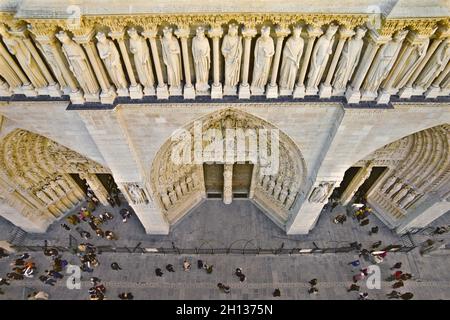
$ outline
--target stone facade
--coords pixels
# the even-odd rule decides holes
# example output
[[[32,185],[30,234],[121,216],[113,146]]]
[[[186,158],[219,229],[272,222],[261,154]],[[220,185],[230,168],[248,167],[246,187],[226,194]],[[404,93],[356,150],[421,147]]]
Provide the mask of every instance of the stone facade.
[[[353,166],[362,167],[344,193],[346,203],[369,176],[374,165],[389,167],[368,192],[368,200],[386,224],[400,232],[422,227],[450,209],[448,192],[450,166],[448,153],[450,116],[449,81],[450,38],[448,9],[438,0],[429,5],[427,16],[413,16],[422,12],[402,3],[390,7],[384,3],[378,4],[380,12],[374,14],[348,0],[333,12],[315,14],[288,2],[275,10],[268,1],[259,1],[250,15],[232,9],[227,13],[191,6],[190,15],[179,12],[153,12],[135,4],[136,16],[127,12],[119,5],[106,15],[87,5],[82,15],[66,21],[62,4],[56,5],[54,14],[36,9],[33,1],[17,4],[2,0],[0,57],[1,97],[1,183],[3,216],[30,231],[44,231],[47,225],[72,208],[83,196],[69,176],[78,173],[98,194],[99,201],[107,200],[94,174],[110,173],[149,234],[167,234],[171,226],[206,198],[202,162],[177,167],[170,163],[174,147],[173,136],[177,131],[195,137],[195,121],[202,121],[201,135],[213,128],[223,132],[227,129],[279,130],[280,170],[274,174],[261,173],[263,166],[246,154],[243,159],[254,163],[249,198],[289,234],[306,234],[313,228],[327,199],[340,184],[347,169]],[[240,161],[234,158],[217,161],[224,163],[224,203],[232,201],[230,190],[233,164]],[[62,180],[73,188],[54,185]],[[215,140],[226,148],[227,138]],[[30,63],[24,63],[23,57],[31,57]],[[368,6],[377,4],[366,0]]]

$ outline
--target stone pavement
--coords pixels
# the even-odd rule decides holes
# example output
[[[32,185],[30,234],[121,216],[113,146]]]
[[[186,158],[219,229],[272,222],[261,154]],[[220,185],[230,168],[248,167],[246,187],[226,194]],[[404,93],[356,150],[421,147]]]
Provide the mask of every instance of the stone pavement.
[[[283,299],[357,299],[358,292],[347,293],[346,288],[350,286],[352,274],[359,269],[347,265],[358,257],[357,253],[350,253],[295,255],[189,255],[126,253],[103,253],[99,256],[100,266],[91,274],[83,273],[81,290],[67,290],[65,279],[59,280],[55,287],[43,285],[37,278],[51,264],[51,259],[40,252],[30,252],[38,267],[37,277],[29,281],[13,281],[10,287],[2,286],[6,294],[0,295],[0,299],[23,299],[29,290],[42,289],[50,293],[51,299],[88,299],[89,276],[96,276],[102,279],[107,289],[106,298],[117,299],[118,292],[131,291],[136,299],[272,299],[273,288],[280,288]],[[96,238],[88,241],[96,245],[128,246],[132,248],[140,241],[143,247],[171,247],[173,241],[178,248],[279,248],[284,242],[284,248],[302,247],[313,248],[312,242],[321,247],[332,247],[347,246],[349,242],[358,241],[368,248],[374,241],[383,240],[383,245],[404,243],[402,239],[389,230],[374,216],[370,217],[371,223],[363,228],[350,218],[342,225],[335,225],[331,220],[344,208],[337,208],[331,213],[325,210],[312,233],[302,236],[288,236],[251,203],[237,200],[227,206],[219,201],[207,201],[177,224],[168,236],[148,236],[135,216],[126,223],[122,223],[117,208],[105,208],[117,217],[102,230],[113,230],[120,238],[113,242]],[[416,249],[408,253],[389,253],[384,262],[380,264],[382,281],[391,274],[389,267],[400,260],[403,264],[402,272],[412,272],[414,279],[406,282],[400,292],[413,292],[416,299],[450,299],[450,255],[433,254],[421,256]],[[45,239],[49,245],[68,246],[69,233],[80,242],[84,242],[74,230],[69,232],[60,227],[60,222],[55,222],[45,235],[28,235],[24,241],[25,245],[43,245]],[[392,283],[383,281],[380,290],[374,289],[367,290],[364,282],[361,283],[361,291],[368,291],[370,299],[384,299],[386,293],[390,292]],[[215,266],[211,275],[196,268],[197,258]],[[11,258],[2,258],[0,262],[0,278],[10,271]],[[318,296],[310,296],[307,292],[311,278],[318,278]],[[248,279],[241,284],[233,273],[236,267],[241,267]],[[232,293],[225,295],[216,288],[218,282],[230,285]],[[182,262],[186,257],[192,264],[192,269],[189,273],[182,270]],[[63,253],[64,257],[72,264],[78,264],[80,259],[69,253]],[[369,236],[368,232],[373,225],[379,225],[380,229],[378,235]],[[118,262],[123,271],[111,271],[110,264],[114,261]],[[175,265],[176,273],[165,272],[164,267],[169,263]],[[154,271],[159,266],[164,272],[163,278],[156,277]],[[437,221],[436,225],[448,223],[448,214]],[[415,235],[413,240],[418,243],[428,237]],[[371,264],[361,259],[362,267]],[[83,229],[90,231],[88,224],[83,224]],[[95,213],[101,213],[104,208],[98,208]]]

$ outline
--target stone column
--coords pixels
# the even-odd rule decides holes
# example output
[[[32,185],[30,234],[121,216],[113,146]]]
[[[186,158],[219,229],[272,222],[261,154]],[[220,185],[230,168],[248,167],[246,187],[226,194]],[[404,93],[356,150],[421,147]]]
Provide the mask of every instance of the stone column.
[[[344,27],[341,27],[339,31],[339,40],[335,50],[335,52],[327,74],[325,81],[320,85],[319,92],[319,98],[331,98],[332,93],[332,89],[331,82],[338,62],[343,49],[345,43],[347,39],[355,34],[355,32]]]
[[[440,95],[441,91],[441,87],[440,85],[446,77],[450,72],[450,62],[449,62],[446,67],[437,78],[433,81],[431,85],[428,89],[425,94],[425,98],[429,99],[430,98],[436,98]]]
[[[360,102],[361,96],[360,89],[362,84],[381,45],[387,42],[391,39],[390,35],[388,36],[380,35],[373,30],[369,30],[367,38],[367,45],[358,67],[355,72],[355,75],[351,84],[348,88],[345,95],[346,97],[347,103],[351,104]]]
[[[378,104],[387,104],[390,100],[390,95],[396,93],[397,89],[395,89],[396,81],[399,75],[403,71],[405,64],[408,60],[413,52],[418,46],[423,45],[426,40],[427,42],[430,35],[421,35],[414,32],[410,32],[405,40],[405,44],[402,50],[397,59],[397,63],[395,64],[394,69],[388,77],[386,81],[381,86],[382,89],[378,96],[377,101]]]
[[[439,96],[446,96],[450,94],[450,76],[447,76],[447,77],[444,81],[441,86],[441,90]]]
[[[104,104],[112,104],[117,96],[113,86],[109,82],[106,73],[96,50],[94,42],[93,43],[94,29],[88,33],[83,35],[77,35],[73,37],[74,41],[83,46],[87,54],[89,61],[90,62],[101,88],[100,101]]]
[[[407,83],[399,92],[399,98],[406,99],[411,98],[414,92],[413,85],[416,80],[427,63],[441,43],[450,35],[450,29],[446,27],[440,27],[436,33],[436,36],[429,47],[425,56],[414,72],[409,79]]]
[[[267,98],[278,98],[278,90],[277,79],[279,67],[280,59],[282,51],[283,42],[285,37],[290,34],[290,29],[279,26],[274,30],[277,36],[276,45],[276,49],[272,67],[272,71],[271,78],[270,82],[267,88],[267,92],[266,94]]]
[[[23,72],[21,68],[19,67],[15,61],[10,55],[6,48],[4,47],[2,43],[0,43],[0,53],[8,64],[14,71],[17,75],[22,83],[22,85],[21,90],[24,95],[28,97],[33,97],[37,96],[37,92],[34,87],[30,81]]]
[[[157,28],[155,26],[154,28],[145,30],[141,34],[147,39],[149,39],[151,50],[152,55],[155,67],[158,83],[156,91],[157,91],[157,99],[169,99],[169,94],[167,86],[164,81],[159,54],[156,41],[157,32]]]
[[[90,187],[94,193],[96,197],[102,204],[106,206],[110,204],[107,200],[108,194],[109,196],[108,192],[99,179],[96,175],[97,174],[85,173],[80,173],[80,178],[86,180],[87,183]]]
[[[340,197],[340,201],[342,205],[347,205],[351,200],[354,195],[358,189],[367,179],[370,175],[373,167],[371,163],[368,163],[367,165],[361,168],[360,168],[347,187]]]
[[[179,28],[175,31],[175,35],[180,39],[181,43],[185,79],[185,83],[183,93],[184,99],[195,99],[195,89],[192,83],[190,65],[188,45],[188,39],[190,35],[190,31],[189,27],[185,26]]]
[[[223,95],[222,89],[222,85],[220,81],[220,57],[221,55],[219,47],[219,41],[223,34],[223,30],[220,26],[216,26],[209,30],[208,34],[212,38],[213,42],[213,83],[211,89],[211,99],[222,99]]]
[[[127,73],[130,80],[129,94],[131,99],[142,99],[143,95],[142,86],[138,83],[137,83],[135,75],[132,67],[127,49],[124,40],[124,29],[119,31],[111,31],[108,35],[114,40],[118,43],[123,61],[124,61]]]
[[[79,89],[77,84],[66,65],[58,47],[54,34],[38,35],[37,33],[36,39],[43,47],[48,46],[50,49],[55,60],[55,62],[64,80],[70,88],[70,92],[69,94],[72,104],[84,104],[85,99],[81,90]]]
[[[48,70],[46,66],[31,40],[26,33],[26,27],[22,27],[17,30],[11,30],[9,34],[16,35],[18,40],[20,39],[29,51],[37,63],[42,74],[46,80],[48,85],[46,89],[46,93],[52,97],[62,97],[62,92],[58,84],[53,78],[53,77]]]
[[[225,164],[224,167],[224,174],[223,172],[224,180],[223,201],[226,204],[230,204],[232,201],[232,196],[233,198],[232,191],[232,184],[233,168],[233,164]]]
[[[239,87],[239,99],[249,99],[250,95],[249,76],[250,57],[251,49],[251,42],[253,37],[257,34],[257,30],[253,27],[245,27],[242,31],[242,35],[244,38],[244,53],[242,69],[242,78],[241,83]]]
[[[293,98],[305,98],[305,87],[304,82],[308,66],[312,52],[314,44],[316,38],[320,36],[323,32],[321,28],[316,26],[307,26],[307,44],[305,52],[304,50],[299,77],[294,89]]]

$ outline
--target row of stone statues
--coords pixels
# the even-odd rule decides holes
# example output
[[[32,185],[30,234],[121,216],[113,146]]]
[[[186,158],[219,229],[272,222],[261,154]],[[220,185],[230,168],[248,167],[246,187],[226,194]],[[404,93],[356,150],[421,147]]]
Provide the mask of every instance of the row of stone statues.
[[[392,202],[396,204],[399,208],[404,209],[408,207],[419,195],[415,190],[406,184],[400,179],[394,175],[392,175],[386,180],[380,189],[380,191],[390,198]]]
[[[367,34],[366,28],[358,27],[354,30],[341,29],[337,37],[339,26],[331,23],[325,30],[295,26],[290,37],[283,43],[284,39],[292,30],[276,28],[277,42],[276,46],[269,26],[262,26],[260,36],[256,39],[253,55],[253,70],[250,88],[252,95],[264,95],[271,75],[270,86],[278,87],[280,95],[302,96],[297,89],[304,88],[303,95],[319,95],[328,97],[323,87],[330,87],[329,95],[343,95],[351,85],[352,90],[360,89],[355,77],[356,72],[366,73],[361,79],[362,100],[374,100],[381,93],[388,95],[398,93],[400,89],[415,86],[421,92],[433,85],[449,86],[450,39],[446,37],[440,45],[434,46],[432,52],[429,37],[417,40],[416,34],[405,30],[397,31],[391,39],[379,46],[368,47],[366,54],[372,54],[374,60],[367,61],[362,59],[363,39]],[[95,53],[88,43],[73,39],[64,31],[57,32],[56,37],[62,45],[62,51],[72,74],[89,100],[110,90],[109,78],[120,96],[128,96],[129,79],[135,85],[134,75],[129,74],[136,72],[139,83],[144,89],[144,94],[154,94],[155,81],[151,53],[155,55],[156,45],[149,48],[145,33],[139,34],[135,28],[128,28],[126,32],[129,36],[128,49],[124,46],[118,49],[112,33],[106,34],[102,32],[96,33]],[[35,42],[48,63],[50,73],[31,40],[21,31],[21,36],[2,25],[0,31],[6,50],[0,44],[0,71],[2,92],[7,92],[6,83],[11,88],[34,88],[41,94],[52,88],[70,86],[70,76],[65,74],[57,50],[52,44]],[[237,25],[230,23],[227,34],[223,37],[220,52],[224,58],[223,94],[236,94],[238,84],[246,86],[250,60],[245,56],[249,48],[247,31],[243,28],[242,33],[246,38],[245,47]],[[177,37],[186,40],[178,30],[174,34],[172,28],[166,27],[162,31],[161,44],[161,56],[167,71],[167,82],[171,95],[182,95],[182,82],[190,83],[189,55],[186,51],[187,46],[182,48]],[[209,94],[210,85],[211,55],[220,54],[211,50],[206,29],[199,26],[192,40],[191,55],[195,72],[195,88],[197,94]],[[153,62],[159,78],[159,53]],[[214,81],[220,81],[218,65],[214,70]],[[128,58],[128,50],[132,55],[135,68],[131,68]],[[104,66],[97,64],[97,53]],[[367,37],[368,44],[375,31],[370,31],[371,35]],[[159,79],[158,86],[166,85]],[[306,45],[303,35],[304,31],[307,36]],[[109,77],[103,75],[103,66]],[[360,64],[369,64],[367,69]],[[78,88],[71,88],[73,93]],[[14,61],[9,55],[15,56]],[[380,98],[382,102],[387,98]]]
[[[291,209],[297,197],[298,191],[298,186],[294,183],[291,184],[289,180],[284,180],[283,182],[283,177],[280,175],[277,177],[266,175],[260,175],[258,183],[260,187],[270,198],[274,200],[287,210]]]
[[[194,172],[183,177],[182,177],[171,185],[166,188],[162,188],[160,191],[160,198],[165,210],[168,210],[179,201],[182,197],[187,195],[196,189],[199,185],[197,174]]]

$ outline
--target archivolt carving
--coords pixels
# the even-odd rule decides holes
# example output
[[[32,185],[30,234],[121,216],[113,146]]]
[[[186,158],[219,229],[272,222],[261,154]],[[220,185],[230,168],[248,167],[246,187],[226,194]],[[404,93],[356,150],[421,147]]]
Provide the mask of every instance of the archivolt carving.
[[[393,220],[402,218],[421,203],[428,201],[428,196],[432,194],[439,199],[445,199],[446,195],[450,190],[450,125],[446,124],[421,131],[406,137],[388,145],[377,151],[370,156],[377,163],[381,159],[389,158],[389,151],[392,150],[392,156],[396,158],[387,171],[368,194],[368,199],[371,204],[389,214]]]
[[[54,219],[70,209],[84,198],[84,194],[72,179],[68,173],[95,172],[109,172],[94,162],[44,137],[21,129],[17,129],[6,136],[0,144],[0,184],[3,189],[12,190],[8,193],[10,202],[25,215],[29,216],[30,212],[45,219]]]
[[[302,156],[296,145],[283,133],[279,131],[279,170],[268,176],[261,167],[260,158],[261,153],[250,148],[251,143],[258,146],[258,135],[250,135],[242,136],[245,142],[246,150],[239,150],[236,135],[230,140],[226,134],[227,130],[242,129],[243,134],[249,129],[253,129],[255,133],[260,129],[276,129],[274,126],[259,118],[234,109],[225,109],[209,115],[199,120],[200,126],[196,129],[196,122],[184,127],[185,131],[177,135],[174,141],[168,140],[161,148],[154,160],[151,171],[152,182],[151,180],[152,191],[158,204],[167,214],[169,221],[180,214],[179,207],[193,197],[204,197],[205,193],[203,177],[203,162],[235,163],[239,161],[248,161],[255,164],[255,198],[263,198],[265,203],[270,203],[272,208],[286,221],[289,215],[290,209],[294,207],[299,192],[303,192],[302,187],[306,177],[306,167]],[[183,151],[190,163],[176,164],[172,159],[174,153],[179,155],[180,149],[179,139],[188,137],[193,141]],[[228,157],[224,151],[225,157],[217,157],[216,151],[221,149],[225,151],[229,142],[234,146],[234,157]],[[194,146],[193,137],[199,129],[202,133],[202,146],[200,150]],[[268,154],[268,159],[264,159],[266,167],[273,163],[272,154]],[[208,129],[217,129],[219,134],[214,137],[210,135]],[[272,140],[268,139],[267,149],[271,150]],[[200,162],[196,158],[200,156],[204,156]]]

